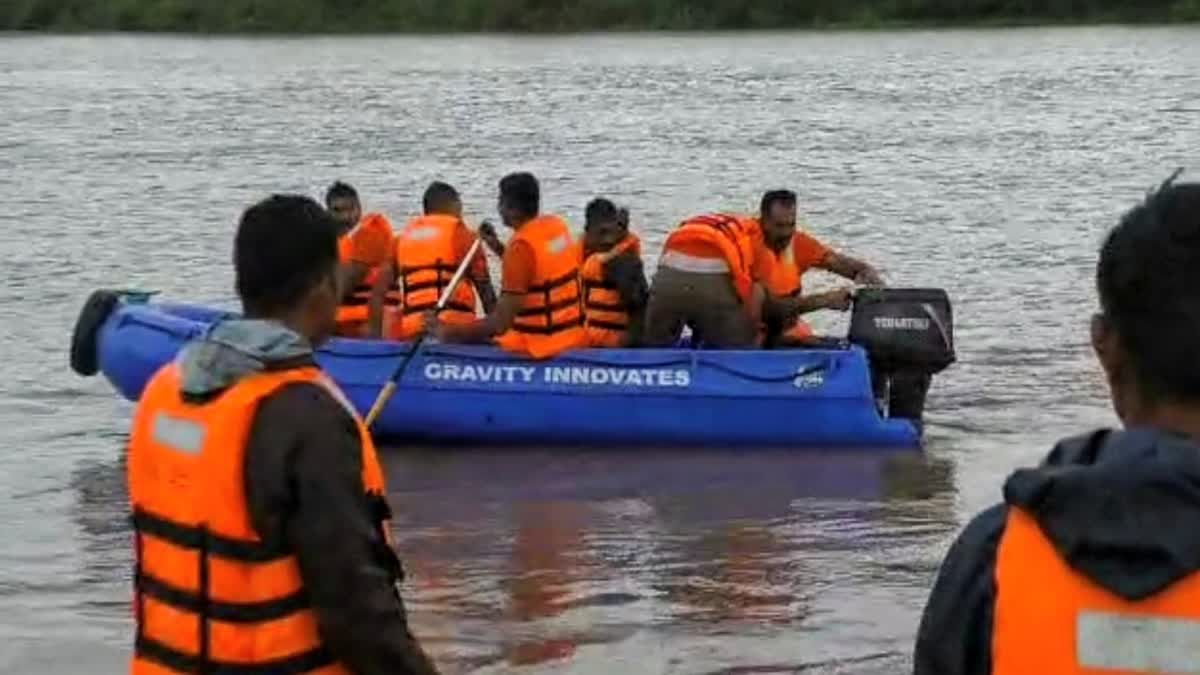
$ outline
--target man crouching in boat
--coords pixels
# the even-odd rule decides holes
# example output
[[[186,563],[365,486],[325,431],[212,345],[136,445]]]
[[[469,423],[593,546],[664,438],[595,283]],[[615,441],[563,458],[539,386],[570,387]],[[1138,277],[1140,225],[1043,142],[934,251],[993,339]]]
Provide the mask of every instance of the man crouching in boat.
[[[150,379],[134,416],[126,463],[134,527],[136,638],[131,672],[160,674],[209,672],[336,673],[435,673],[434,666],[410,632],[397,586],[403,572],[391,544],[384,478],[372,440],[355,411],[315,364],[312,350],[333,332],[337,302],[337,232],[330,217],[314,200],[298,196],[274,196],[248,209],[241,218],[234,246],[236,285],[246,318],[220,322]]]
[[[474,244],[476,236],[462,220],[462,203],[458,191],[447,183],[434,181],[425,191],[422,202],[424,214],[410,221],[396,237],[392,256],[376,280],[370,304],[368,335],[403,341],[413,340],[425,330],[424,314],[435,307],[443,291]],[[476,304],[477,297],[485,314],[493,311],[497,300],[488,269],[486,254],[479,249],[469,265],[467,274],[452,292],[439,318],[444,324],[461,325],[473,323],[477,317]],[[402,300],[399,311],[385,317],[386,298],[397,277],[401,280]]]
[[[367,333],[369,313],[368,306],[375,283],[390,255],[393,243],[393,228],[389,220],[381,213],[370,213],[363,217],[358,193],[351,185],[336,181],[326,192],[326,207],[336,224],[339,240],[339,303],[336,334],[347,337],[364,337]],[[393,283],[388,289],[384,303],[387,312],[395,311],[401,299],[398,287]]]
[[[648,286],[645,276],[638,237],[629,231],[628,213],[603,197],[590,201],[585,210],[585,228],[582,250],[581,280],[585,326],[589,346],[605,348],[628,347],[638,345],[648,297]]]
[[[991,675],[1195,672],[1200,660],[1200,497],[1200,361],[1196,357],[1200,325],[1200,184],[1168,184],[1124,216],[1102,245],[1096,273],[1100,310],[1091,321],[1091,342],[1107,380],[1112,402],[1125,430],[1101,430],[1060,441],[1037,468],[1019,469],[1005,481],[1002,503],[982,512],[965,528],[944,561],[924,613],[916,643],[914,667],[916,675]]]
[[[694,339],[711,348],[737,349],[756,347],[766,284],[772,271],[773,257],[763,243],[762,230],[754,219],[732,214],[719,213],[692,217],[680,224],[667,238],[650,290],[642,342],[646,347],[670,347],[677,343],[686,324],[691,326]]]
[[[802,277],[810,269],[820,269],[828,271],[860,284],[876,286],[884,284],[881,275],[869,264],[831,249],[806,232],[797,229],[797,196],[791,190],[774,190],[766,192],[761,200],[759,221],[765,243],[773,258],[773,269],[767,283],[767,301],[763,311],[764,325],[763,346],[799,346],[815,341],[811,327],[800,318],[802,314],[822,309],[845,311],[850,307],[851,289],[845,288],[806,296],[802,294]]]
[[[494,310],[482,319],[466,325],[454,325],[440,322],[430,313],[426,319],[431,334],[443,342],[484,343],[492,341],[507,351],[536,359],[549,358],[569,349],[587,346],[580,305],[579,252],[572,239],[567,223],[558,216],[540,213],[540,187],[533,174],[521,172],[505,176],[499,183],[499,211],[504,224],[514,230],[514,235],[503,253],[501,296]]]

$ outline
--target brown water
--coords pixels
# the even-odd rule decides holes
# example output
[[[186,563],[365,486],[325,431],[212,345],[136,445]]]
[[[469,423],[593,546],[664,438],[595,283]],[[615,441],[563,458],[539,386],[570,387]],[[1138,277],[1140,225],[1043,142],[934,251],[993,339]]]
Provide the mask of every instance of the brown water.
[[[547,205],[578,222],[586,200],[602,192],[628,204],[653,253],[667,225],[697,210],[749,207],[767,186],[794,186],[817,236],[877,262],[895,284],[943,286],[954,295],[961,362],[939,378],[931,395],[927,451],[897,456],[739,451],[390,450],[386,458],[415,629],[447,672],[705,673],[740,672],[897,673],[907,668],[916,622],[944,547],[969,514],[998,498],[1000,481],[1012,467],[1034,461],[1060,436],[1113,421],[1085,342],[1094,254],[1103,231],[1150,186],[1194,159],[1200,140],[1200,29],[1107,29],[637,37],[203,40],[132,37],[50,38],[0,37],[0,192],[4,197],[0,339],[5,365],[0,384],[0,672],[72,673],[121,671],[131,643],[128,541],[121,456],[130,409],[103,380],[81,380],[67,370],[65,348],[75,313],[89,290],[102,286],[154,288],[175,299],[230,304],[229,240],[240,208],[272,190],[318,193],[336,177],[356,183],[369,206],[403,219],[433,177],[456,182],[476,215],[490,215],[495,180],[509,169],[530,168],[542,176]],[[820,319],[830,332],[844,331],[844,316]]]

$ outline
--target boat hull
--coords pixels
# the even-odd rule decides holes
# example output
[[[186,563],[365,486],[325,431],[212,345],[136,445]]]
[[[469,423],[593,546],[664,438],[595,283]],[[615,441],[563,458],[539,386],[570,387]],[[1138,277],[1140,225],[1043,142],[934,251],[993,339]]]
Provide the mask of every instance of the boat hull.
[[[542,362],[530,362],[489,346],[426,344],[411,360],[395,394],[378,419],[372,433],[383,440],[486,444],[536,444],[616,446],[696,446],[807,448],[910,448],[919,446],[919,433],[908,420],[881,418],[873,401],[867,357],[861,348],[809,350],[734,351],[675,349],[579,350]],[[126,399],[137,400],[149,378],[190,340],[227,313],[195,305],[121,302],[111,311],[95,335],[99,369]],[[360,412],[368,410],[390,375],[412,348],[410,344],[334,338],[317,351],[317,360]]]

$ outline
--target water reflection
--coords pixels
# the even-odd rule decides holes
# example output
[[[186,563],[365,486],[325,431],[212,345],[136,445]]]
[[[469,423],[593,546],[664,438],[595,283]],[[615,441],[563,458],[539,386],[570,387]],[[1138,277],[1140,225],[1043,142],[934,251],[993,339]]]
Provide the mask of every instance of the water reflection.
[[[954,464],[921,454],[680,451],[647,450],[608,452],[555,449],[489,451],[407,448],[385,453],[402,554],[410,570],[409,595],[429,620],[421,627],[438,659],[465,668],[533,669],[570,661],[607,644],[642,639],[646,632],[715,636],[803,627],[829,590],[849,577],[911,584],[914,553],[953,527]],[[853,644],[844,658],[878,658],[878,654],[855,653]],[[787,668],[806,665],[788,660]]]
[[[102,609],[117,602],[110,596],[116,585],[127,583],[131,562],[130,531],[123,444],[117,458],[110,460],[89,460],[78,463],[72,472],[69,485],[76,495],[71,512],[79,534],[77,539],[84,552],[79,571],[79,581],[82,585],[98,587],[102,592],[84,604]]]
[[[677,648],[671,636],[732,638],[802,628],[822,634],[832,590],[918,583],[913,571],[928,543],[953,528],[954,464],[922,454],[681,451],[474,450],[410,449],[385,451],[384,460],[397,517],[396,528],[408,575],[405,592],[416,630],[439,661],[457,670],[551,670],[571,661],[592,662],[587,651],[648,638],[668,653]],[[71,473],[72,513],[80,549],[78,608],[98,619],[109,644],[127,645],[130,554],[123,444],[114,459],[81,461]],[[848,642],[833,655],[776,655],[757,666],[796,668],[879,658],[879,652]]]

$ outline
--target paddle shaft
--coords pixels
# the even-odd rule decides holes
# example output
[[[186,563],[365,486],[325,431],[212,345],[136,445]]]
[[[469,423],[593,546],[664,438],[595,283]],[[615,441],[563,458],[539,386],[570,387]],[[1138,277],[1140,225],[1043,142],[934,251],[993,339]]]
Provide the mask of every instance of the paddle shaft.
[[[409,352],[403,355],[395,371],[381,390],[369,411],[364,421],[366,426],[370,428],[394,393],[409,363],[413,359],[424,342],[428,332],[424,330],[417,338]],[[435,314],[440,312],[446,305],[476,254],[482,242],[481,238],[477,237],[463,259],[438,301],[434,309]]]

